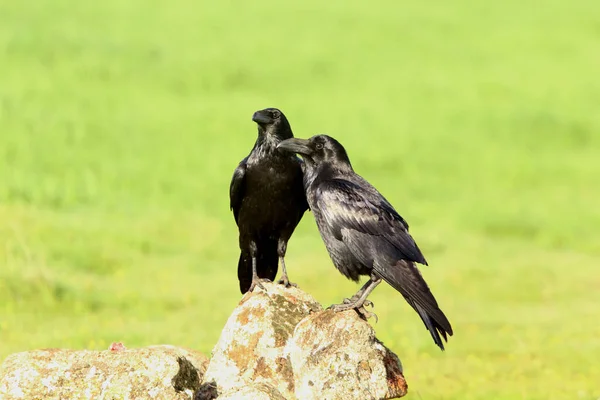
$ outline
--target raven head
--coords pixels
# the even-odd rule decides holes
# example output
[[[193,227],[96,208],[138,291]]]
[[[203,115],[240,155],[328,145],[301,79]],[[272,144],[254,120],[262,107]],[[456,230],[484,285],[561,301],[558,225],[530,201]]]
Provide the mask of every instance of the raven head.
[[[326,135],[317,135],[307,139],[291,138],[283,141],[278,145],[278,149],[298,154],[309,163],[316,164],[328,163],[340,165],[346,165],[350,166],[350,161],[344,148],[338,141],[331,137]]]
[[[291,128],[284,114],[278,108],[268,108],[257,111],[253,114],[252,120],[257,123],[258,127],[259,135],[263,135],[274,136],[281,140],[293,137]]]

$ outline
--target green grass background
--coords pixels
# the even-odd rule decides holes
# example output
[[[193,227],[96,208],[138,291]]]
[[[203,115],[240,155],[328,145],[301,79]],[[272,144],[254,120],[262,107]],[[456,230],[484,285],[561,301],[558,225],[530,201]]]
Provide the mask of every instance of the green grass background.
[[[380,320],[374,325],[380,339],[401,356],[410,388],[408,399],[593,399],[600,397],[600,83],[600,3],[593,1],[380,1],[224,2],[113,0],[102,1],[44,0],[20,2],[0,1],[0,359],[13,352],[46,347],[105,349],[113,341],[123,341],[129,348],[166,342],[210,352],[226,319],[240,298],[236,276],[237,230],[228,206],[228,187],[234,167],[249,152],[257,133],[250,116],[257,109],[275,105],[285,112],[299,138],[327,132],[345,144],[356,170],[379,188],[409,222],[413,234],[431,265],[421,270],[456,330],[444,354],[437,349],[417,316],[398,293],[383,284],[371,296]],[[354,293],[358,286],[345,280],[333,267],[308,212],[289,243],[288,265],[292,279],[326,306]]]

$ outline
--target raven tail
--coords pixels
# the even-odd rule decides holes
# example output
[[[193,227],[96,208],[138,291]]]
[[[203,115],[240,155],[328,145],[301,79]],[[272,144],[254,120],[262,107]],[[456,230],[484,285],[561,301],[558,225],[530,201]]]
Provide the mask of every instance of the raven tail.
[[[419,315],[432,337],[435,343],[442,351],[444,348],[442,338],[447,342],[447,337],[453,335],[453,331],[451,325],[446,316],[440,308],[436,300],[415,264],[412,262],[404,260],[398,260],[394,266],[382,265],[376,262],[374,266],[375,272],[383,278],[388,283],[403,295],[404,298]]]
[[[441,339],[441,336],[447,343],[447,335],[451,335],[453,334],[452,330],[449,325],[444,324],[444,325],[441,324],[429,315],[426,310],[417,304],[411,304],[417,312],[421,318],[432,337],[436,345],[443,351],[444,349],[444,345]]]

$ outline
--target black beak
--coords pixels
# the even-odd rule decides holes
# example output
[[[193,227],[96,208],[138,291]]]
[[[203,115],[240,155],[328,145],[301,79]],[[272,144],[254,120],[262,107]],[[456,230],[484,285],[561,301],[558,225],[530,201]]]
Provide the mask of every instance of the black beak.
[[[261,125],[267,125],[272,123],[273,121],[268,113],[269,112],[267,112],[263,110],[259,110],[261,111],[256,111],[253,115],[252,120],[258,124]]]
[[[295,138],[291,138],[286,140],[285,140],[278,144],[277,148],[281,150],[302,155],[308,156],[312,153],[312,149],[309,145],[309,140],[305,139]]]

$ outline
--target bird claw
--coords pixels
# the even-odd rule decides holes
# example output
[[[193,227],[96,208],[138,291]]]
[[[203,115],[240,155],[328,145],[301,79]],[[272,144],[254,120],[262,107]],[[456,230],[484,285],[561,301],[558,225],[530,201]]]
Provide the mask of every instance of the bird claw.
[[[253,292],[256,287],[258,287],[264,291],[266,291],[266,289],[262,283],[263,282],[270,282],[270,280],[262,278],[258,279],[253,280],[248,291],[251,292]]]
[[[327,309],[336,312],[340,312],[345,311],[351,309],[355,309],[359,316],[366,321],[373,316],[375,319],[378,323],[378,316],[373,312],[368,311],[365,307],[372,307],[375,305],[369,300],[365,300],[360,306],[356,306],[356,302],[346,298],[341,304],[335,304],[328,307]]]
[[[298,285],[289,281],[287,275],[283,275],[279,281],[276,283],[284,285],[286,288],[293,287],[298,287]]]
[[[371,304],[367,304],[366,302],[360,307],[356,308],[356,310],[360,317],[366,321],[370,318],[374,317],[377,324],[378,322],[378,316],[373,312],[366,310],[365,306],[373,306],[373,302],[368,302]]]
[[[356,310],[359,315],[363,320],[368,321],[368,319],[374,317],[377,324],[378,320],[378,316],[373,312],[366,311],[364,308],[359,308],[361,309],[356,309]]]

